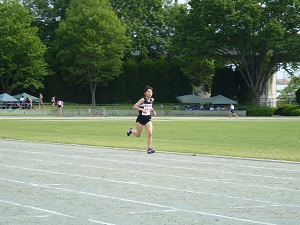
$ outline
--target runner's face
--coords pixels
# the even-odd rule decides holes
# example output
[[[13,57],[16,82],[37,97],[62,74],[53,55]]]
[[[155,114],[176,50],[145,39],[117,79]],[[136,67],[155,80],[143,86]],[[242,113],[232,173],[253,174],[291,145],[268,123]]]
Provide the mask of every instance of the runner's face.
[[[151,89],[147,89],[147,91],[145,93],[145,97],[150,98],[151,98],[153,93]]]

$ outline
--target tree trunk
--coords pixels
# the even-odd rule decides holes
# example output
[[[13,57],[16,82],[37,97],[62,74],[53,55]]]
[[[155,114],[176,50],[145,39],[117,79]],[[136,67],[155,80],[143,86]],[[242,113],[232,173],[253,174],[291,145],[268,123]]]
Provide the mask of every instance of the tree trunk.
[[[96,104],[96,100],[95,95],[97,87],[97,85],[92,83],[90,85],[91,97],[92,101],[91,104],[95,106]]]
[[[256,107],[260,107],[260,99],[261,95],[270,76],[268,74],[270,73],[262,73],[261,71],[259,72],[256,71],[251,68],[246,68],[246,70],[242,70],[241,72],[243,77],[245,81],[247,86],[250,88],[251,92],[251,101],[252,105]]]
[[[251,93],[251,101],[252,105],[256,107],[260,107],[260,92],[253,93],[253,90]]]

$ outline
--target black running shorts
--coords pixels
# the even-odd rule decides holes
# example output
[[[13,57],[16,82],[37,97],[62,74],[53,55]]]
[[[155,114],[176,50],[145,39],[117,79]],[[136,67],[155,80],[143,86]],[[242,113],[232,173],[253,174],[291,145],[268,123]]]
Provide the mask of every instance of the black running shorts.
[[[151,122],[151,116],[149,115],[150,116],[138,115],[137,120],[136,118],[136,122],[141,123],[139,124],[145,125],[149,122]]]

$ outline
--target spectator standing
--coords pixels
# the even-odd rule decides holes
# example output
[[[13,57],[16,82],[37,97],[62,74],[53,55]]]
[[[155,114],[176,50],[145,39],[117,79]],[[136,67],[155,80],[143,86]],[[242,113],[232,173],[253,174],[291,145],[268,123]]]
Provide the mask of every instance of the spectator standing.
[[[56,100],[56,96],[53,96],[51,100],[52,104],[52,109],[54,109],[55,104]]]
[[[25,100],[27,110],[28,109],[33,109],[33,108],[32,101],[33,103],[32,99],[31,99],[27,97]]]
[[[25,100],[23,95],[19,100],[20,105],[20,109],[24,109],[23,108],[25,104]]]
[[[43,96],[41,92],[39,92],[39,110],[41,105],[43,110],[44,109]]]
[[[62,114],[63,105],[63,101],[59,100],[57,103],[57,104],[60,114]]]

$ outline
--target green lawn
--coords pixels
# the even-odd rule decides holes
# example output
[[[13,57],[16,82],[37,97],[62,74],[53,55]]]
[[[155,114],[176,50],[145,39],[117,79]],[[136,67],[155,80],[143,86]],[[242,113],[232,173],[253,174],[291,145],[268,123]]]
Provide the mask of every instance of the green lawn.
[[[300,118],[231,118],[160,118],[158,117],[153,119],[154,130],[153,139],[153,148],[158,151],[181,152],[186,153],[255,158],[276,159],[300,162]],[[64,143],[136,149],[146,149],[146,134],[144,130],[141,138],[137,138],[133,136],[127,137],[126,132],[130,126],[135,126],[135,118],[63,118],[65,117],[44,118],[18,117],[6,118],[0,118],[0,138],[37,141],[40,142],[47,142]]]

